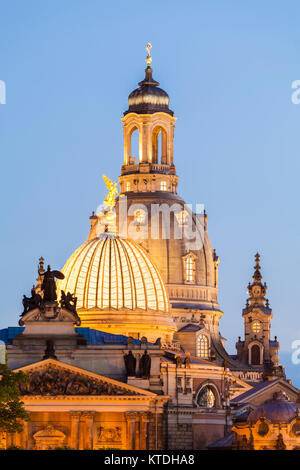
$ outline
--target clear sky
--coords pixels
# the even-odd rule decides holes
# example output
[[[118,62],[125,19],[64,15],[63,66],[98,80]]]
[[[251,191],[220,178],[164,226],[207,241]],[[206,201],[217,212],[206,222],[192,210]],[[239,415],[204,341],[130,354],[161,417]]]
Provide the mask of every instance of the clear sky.
[[[37,0],[1,1],[0,8],[0,79],[6,82],[6,105],[0,105],[0,146],[1,196],[0,271],[1,299],[0,328],[17,325],[23,293],[28,295],[35,280],[38,259],[42,254],[54,268],[61,268],[70,254],[86,239],[89,229],[89,215],[104,198],[105,188],[101,178],[102,172],[114,180],[119,176],[123,153],[122,130],[120,118],[127,107],[127,97],[144,75],[146,42],[151,41],[154,77],[170,95],[170,106],[178,118],[175,131],[175,161],[180,178],[179,193],[189,203],[205,203],[209,234],[220,258],[220,302],[224,315],[221,321],[221,332],[228,340],[228,350],[233,353],[236,338],[244,333],[241,311],[245,303],[247,285],[252,276],[255,252],[260,251],[263,276],[269,287],[268,294],[273,312],[272,335],[278,335],[281,345],[281,357],[291,378],[300,386],[300,366],[291,366],[291,343],[300,337],[299,280],[300,251],[299,188],[299,139],[300,105],[291,104],[292,82],[300,78],[299,54],[300,50],[300,2],[290,1],[171,0],[144,2],[138,1],[54,0],[43,2]]]

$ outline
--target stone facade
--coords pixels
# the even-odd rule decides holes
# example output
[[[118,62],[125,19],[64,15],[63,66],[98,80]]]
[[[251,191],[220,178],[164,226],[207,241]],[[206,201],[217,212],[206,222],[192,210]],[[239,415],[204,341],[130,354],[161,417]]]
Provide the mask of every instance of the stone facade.
[[[249,297],[244,311],[245,337],[237,342],[237,356],[229,355],[225,349],[225,339],[220,334],[219,323],[223,313],[218,302],[218,273],[219,259],[209,240],[206,212],[196,213],[187,209],[185,202],[178,194],[178,178],[173,157],[173,145],[175,118],[169,107],[169,96],[152,77],[151,59],[148,55],[145,78],[129,96],[129,107],[122,118],[124,135],[124,160],[119,179],[121,195],[107,205],[107,197],[100,212],[90,217],[91,227],[87,240],[70,257],[61,272],[54,271],[58,280],[57,286],[51,284],[52,300],[45,295],[43,257],[39,261],[37,284],[32,290],[32,296],[23,298],[24,311],[17,327],[10,336],[9,329],[0,331],[0,336],[7,344],[8,365],[15,371],[22,370],[30,376],[30,384],[21,388],[22,401],[31,418],[20,434],[0,434],[0,449],[14,445],[29,449],[46,449],[66,446],[75,449],[158,449],[204,449],[234,432],[234,443],[230,448],[262,448],[267,445],[277,448],[296,448],[299,418],[292,404],[293,415],[278,421],[270,419],[268,431],[264,434],[266,416],[259,415],[255,421],[238,422],[239,413],[250,415],[270,397],[272,387],[286,388],[289,402],[295,403],[299,392],[285,380],[284,369],[279,363],[277,338],[271,340],[271,325],[272,311],[265,296],[267,286],[263,283],[257,254],[253,283],[248,285]],[[139,156],[131,155],[131,138],[134,131],[139,132]],[[109,182],[109,197],[116,194],[116,183]],[[123,202],[127,204],[125,218],[121,218]],[[184,230],[188,227],[192,229],[193,239]],[[160,208],[155,214],[152,210],[153,206]],[[167,213],[167,225],[162,213]],[[161,141],[161,151],[159,155],[159,137]]]

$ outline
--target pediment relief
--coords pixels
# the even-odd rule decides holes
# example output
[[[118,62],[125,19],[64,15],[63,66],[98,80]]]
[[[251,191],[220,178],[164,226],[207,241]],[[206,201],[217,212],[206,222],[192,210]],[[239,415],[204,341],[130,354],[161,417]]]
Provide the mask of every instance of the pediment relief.
[[[141,395],[154,396],[154,394],[126,384],[71,366],[52,359],[48,359],[35,364],[18,369],[21,370],[30,376],[28,384],[20,386],[20,391],[22,396],[94,396],[136,396]]]

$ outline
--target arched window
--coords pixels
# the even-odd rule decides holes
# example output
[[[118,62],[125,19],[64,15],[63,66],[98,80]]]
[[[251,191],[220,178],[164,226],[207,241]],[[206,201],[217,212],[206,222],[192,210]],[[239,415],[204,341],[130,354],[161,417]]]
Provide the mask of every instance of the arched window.
[[[165,181],[161,181],[160,187],[161,191],[167,191],[167,182]]]
[[[209,356],[209,340],[207,336],[203,334],[200,334],[197,339],[197,356],[203,358],[208,358]]]
[[[189,218],[189,214],[186,210],[182,210],[181,212],[175,213],[175,215],[177,222],[179,226],[179,227],[183,227],[187,225]]]
[[[136,126],[135,128],[133,128],[130,134],[130,139],[128,153],[132,163],[132,159],[135,159],[138,164],[139,160],[139,132]]]
[[[152,162],[155,163],[159,163],[164,164],[168,163],[167,160],[167,134],[165,130],[161,126],[157,127],[153,130],[152,139]]]
[[[251,364],[254,365],[260,365],[260,347],[256,344],[252,346],[251,351]]]
[[[189,253],[183,257],[184,269],[184,281],[187,283],[194,283],[195,281],[195,261],[197,257],[193,253]]]
[[[208,385],[205,385],[200,391],[197,398],[197,403],[200,407],[211,408],[215,407],[216,405],[216,399],[215,394],[212,388]]]

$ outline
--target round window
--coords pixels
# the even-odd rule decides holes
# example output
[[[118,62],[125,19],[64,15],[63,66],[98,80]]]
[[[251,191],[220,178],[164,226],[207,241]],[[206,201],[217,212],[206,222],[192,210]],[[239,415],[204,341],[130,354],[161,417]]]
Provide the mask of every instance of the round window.
[[[269,427],[266,421],[262,421],[259,425],[258,429],[258,433],[262,436],[264,436],[268,433],[269,429]]]
[[[296,436],[300,436],[300,424],[297,420],[296,423],[294,423],[292,427],[292,431]]]

